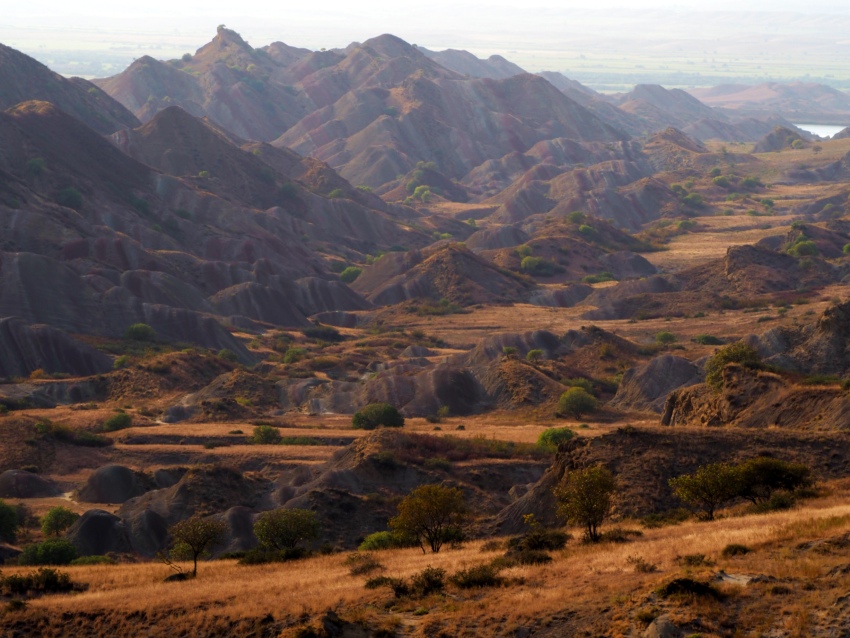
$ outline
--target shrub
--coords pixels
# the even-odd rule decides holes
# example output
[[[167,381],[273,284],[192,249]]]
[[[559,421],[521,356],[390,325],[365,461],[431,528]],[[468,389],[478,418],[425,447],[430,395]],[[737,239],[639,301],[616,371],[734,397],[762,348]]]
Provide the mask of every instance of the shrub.
[[[61,506],[57,506],[49,509],[41,519],[40,524],[43,534],[48,537],[56,537],[73,525],[79,517],[79,515],[67,508]]]
[[[340,280],[344,283],[348,284],[353,282],[359,277],[362,272],[361,268],[353,266],[349,266],[342,271],[339,276]]]
[[[592,275],[588,275],[582,278],[582,283],[593,284],[616,280],[613,274],[607,271],[603,271],[602,273]]]
[[[358,551],[364,552],[406,547],[412,546],[410,540],[399,534],[389,531],[380,531],[368,535],[361,543],[358,548]]]
[[[40,543],[32,544],[25,546],[18,558],[18,565],[67,565],[79,556],[76,549],[67,539],[49,539]]]
[[[731,184],[728,178],[724,176],[717,176],[712,179],[714,185],[724,188],[731,188]]]
[[[36,176],[43,174],[46,168],[46,163],[44,159],[40,157],[36,157],[38,158],[33,158],[28,161],[25,166],[27,173]]]
[[[578,419],[584,414],[595,411],[598,407],[598,400],[584,389],[577,387],[573,387],[562,394],[559,399],[558,406],[558,413],[561,415],[571,416]]]
[[[124,412],[120,412],[110,417],[103,423],[101,427],[103,431],[111,432],[131,427],[132,423],[132,416]]]
[[[303,348],[289,348],[285,353],[283,359],[284,363],[288,364],[292,364],[296,363],[302,359],[307,354],[307,350]]]
[[[446,571],[442,568],[434,568],[429,565],[419,573],[413,575],[411,579],[411,585],[412,593],[423,596],[442,591],[445,584]]]
[[[371,553],[358,551],[349,554],[344,562],[345,566],[349,566],[349,573],[353,576],[368,574],[378,570],[383,570],[384,566],[374,558]]]
[[[586,220],[587,216],[583,212],[579,211],[573,211],[567,215],[567,220],[571,223],[577,225],[583,224]]]
[[[74,587],[69,574],[49,568],[41,568],[36,571],[25,575],[12,575],[0,579],[0,588],[8,595],[17,595],[62,593],[71,591]]]
[[[676,338],[674,334],[668,331],[658,332],[655,336],[655,340],[657,344],[661,345],[666,346],[670,345],[676,342]]]
[[[499,566],[510,567],[516,565],[538,565],[552,562],[552,558],[545,550],[519,549],[509,549],[503,558],[494,560],[493,563]]]
[[[700,208],[704,206],[703,198],[700,194],[696,193],[690,193],[683,198],[682,201],[685,205],[694,208]]]
[[[229,362],[234,363],[238,361],[238,357],[236,353],[231,350],[227,349],[220,349],[217,354],[218,358]]]
[[[278,428],[267,425],[259,425],[254,428],[252,436],[250,440],[252,444],[267,445],[275,445],[281,443],[282,437]]]
[[[722,373],[725,366],[730,363],[736,363],[749,368],[757,369],[762,367],[761,359],[756,350],[743,342],[737,342],[720,348],[705,364],[706,384],[717,392],[722,388]]]
[[[368,405],[354,414],[352,420],[352,426],[356,429],[372,430],[380,426],[387,427],[404,427],[404,418],[395,407],[387,403],[373,403]]]
[[[16,508],[6,503],[0,498],[0,540],[11,543],[15,542],[17,536],[17,532],[20,522]]]
[[[74,559],[70,564],[73,566],[108,565],[112,565],[116,564],[116,561],[110,557],[105,555],[91,555],[89,556],[84,556]]]
[[[656,592],[660,597],[665,598],[676,596],[682,596],[709,597],[717,599],[723,598],[720,592],[712,586],[692,580],[688,578],[677,578],[661,587]]]
[[[254,524],[253,530],[262,547],[272,550],[280,550],[293,549],[302,541],[313,540],[318,537],[320,526],[315,511],[297,508],[287,509],[282,508],[262,513]]]
[[[724,557],[730,557],[735,556],[744,555],[748,553],[753,550],[742,544],[727,544],[724,548],[720,554]]]
[[[156,340],[156,332],[152,327],[144,323],[137,323],[128,327],[124,334],[124,338],[128,340],[136,341],[151,342]]]
[[[468,589],[488,587],[496,587],[500,586],[504,583],[504,579],[499,576],[499,569],[497,565],[489,564],[484,564],[461,570],[449,577],[449,582],[461,589]]]
[[[337,329],[331,326],[323,326],[314,326],[301,330],[305,337],[312,340],[331,342],[338,342],[343,340],[343,337]]]
[[[392,530],[403,537],[415,538],[424,554],[428,545],[433,553],[439,552],[443,544],[461,538],[463,529],[468,520],[468,513],[462,491],[458,488],[447,487],[440,485],[423,485],[416,488],[399,502],[397,516],[389,521],[389,525]]]
[[[792,246],[787,249],[787,253],[795,257],[814,256],[819,255],[819,250],[816,244],[812,240],[803,239],[803,240],[795,242]]]
[[[715,336],[707,334],[697,334],[693,339],[693,341],[699,344],[704,345],[723,345],[723,340]]]
[[[659,570],[657,566],[640,556],[634,555],[629,555],[626,560],[627,564],[633,567],[635,572],[640,573],[653,573]]]
[[[566,427],[556,427],[544,430],[539,436],[537,442],[538,446],[550,452],[556,452],[560,444],[573,438],[575,434],[572,430]]]
[[[566,378],[561,381],[563,385],[570,387],[575,387],[583,389],[589,394],[594,394],[594,386],[592,381],[584,377],[575,377],[571,378]]]
[[[613,475],[604,467],[600,465],[593,467],[568,471],[553,492],[558,503],[558,513],[570,523],[584,527],[586,540],[597,543],[600,539],[600,527],[609,514],[616,485]]]
[[[62,189],[57,193],[56,202],[61,205],[76,210],[78,210],[82,207],[83,201],[82,195],[79,190],[73,187],[67,187]]]
[[[344,197],[344,193],[342,189],[338,188],[332,190],[328,193],[327,197],[331,199],[341,198]]]
[[[552,276],[556,271],[556,267],[554,263],[543,258],[531,256],[525,256],[520,263],[520,268],[527,273],[538,276]]]

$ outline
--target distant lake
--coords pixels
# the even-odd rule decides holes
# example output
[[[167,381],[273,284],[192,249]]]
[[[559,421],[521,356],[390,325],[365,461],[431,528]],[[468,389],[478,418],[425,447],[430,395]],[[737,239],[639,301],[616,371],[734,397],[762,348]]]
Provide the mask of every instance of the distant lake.
[[[823,138],[831,137],[848,126],[846,125],[826,125],[816,124],[794,123],[795,126],[808,132]]]

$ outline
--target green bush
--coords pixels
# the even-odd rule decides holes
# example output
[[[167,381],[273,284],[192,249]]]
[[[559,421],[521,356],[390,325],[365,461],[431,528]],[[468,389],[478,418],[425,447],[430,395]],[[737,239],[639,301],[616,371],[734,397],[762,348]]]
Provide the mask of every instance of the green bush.
[[[578,419],[583,415],[597,410],[599,405],[598,400],[592,395],[582,388],[577,387],[573,387],[562,394],[559,399],[558,406],[558,414],[566,416],[571,416]]]
[[[723,345],[723,340],[715,336],[707,334],[697,334],[693,339],[693,341],[699,344],[704,345]]]
[[[530,362],[536,362],[543,358],[544,352],[542,349],[530,349],[526,355],[526,360]]]
[[[775,458],[762,456],[745,461],[738,466],[740,479],[739,495],[756,505],[768,503],[777,491],[792,492],[798,488],[811,486],[812,482],[810,468],[803,464],[785,461]]]
[[[527,273],[538,276],[550,276],[556,272],[556,267],[554,263],[540,257],[528,256],[521,260],[520,268]]]
[[[100,428],[104,431],[110,432],[128,428],[132,425],[132,416],[123,412],[119,412],[106,420]]]
[[[716,510],[740,495],[741,487],[740,472],[736,466],[726,463],[714,463],[699,467],[695,473],[682,475],[669,480],[669,484],[675,496],[681,500],[702,509],[707,520],[713,520]]]
[[[36,176],[43,174],[46,168],[46,163],[44,159],[40,157],[29,159],[26,165],[26,171],[30,174]]]
[[[136,341],[151,342],[156,340],[156,332],[152,327],[144,323],[136,323],[127,328],[124,334],[124,338],[128,340]]]
[[[706,363],[704,368],[706,376],[705,380],[707,385],[716,391],[720,390],[723,382],[722,377],[723,370],[728,363],[736,363],[755,370],[762,367],[761,358],[756,350],[743,342],[737,342],[720,348]]]
[[[0,540],[11,543],[15,542],[17,535],[17,531],[20,524],[18,513],[15,507],[8,504],[0,498]]]
[[[787,249],[787,253],[795,257],[814,256],[819,255],[819,250],[815,242],[805,239],[804,240],[795,242],[792,246]]]
[[[41,568],[34,572],[24,575],[11,575],[4,578],[0,576],[0,588],[6,595],[19,596],[37,594],[62,593],[71,591],[74,587],[69,574],[48,568]]]
[[[731,188],[731,184],[726,176],[717,176],[712,180],[714,185],[724,188]]]
[[[575,434],[572,430],[566,427],[555,427],[544,430],[539,436],[537,442],[538,446],[550,452],[557,452],[559,444],[567,441],[573,438]]]
[[[368,535],[361,543],[358,548],[359,551],[374,551],[404,547],[408,547],[412,544],[411,540],[399,534],[389,531],[380,531]]]
[[[353,266],[349,266],[342,271],[339,276],[340,280],[344,283],[348,284],[352,283],[359,277],[362,272],[361,268]]]
[[[404,419],[400,412],[393,406],[387,403],[373,403],[368,405],[354,414],[352,420],[352,426],[356,429],[372,430],[380,426],[387,427],[404,427]]]
[[[318,341],[335,342],[342,341],[344,338],[336,328],[329,326],[320,325],[303,329],[302,334],[309,339]]]
[[[92,555],[88,556],[82,556],[71,561],[70,565],[75,566],[106,565],[113,565],[117,562],[112,558],[105,555]]]
[[[218,358],[229,362],[234,363],[238,361],[238,357],[236,353],[229,349],[220,349],[217,354]]]
[[[567,215],[567,220],[571,223],[577,225],[582,225],[586,221],[587,217],[584,212],[578,211],[573,211]]]
[[[18,558],[18,565],[67,565],[79,556],[76,549],[67,539],[48,539],[40,543],[32,544],[25,546]]]
[[[663,331],[655,334],[655,340],[657,344],[665,346],[670,345],[676,342],[676,338],[674,334],[668,331]]]
[[[63,206],[77,210],[82,207],[83,200],[81,192],[73,187],[68,187],[58,191],[55,202]]]
[[[616,280],[613,274],[607,271],[603,272],[598,274],[588,275],[582,278],[582,282],[590,284],[601,283]]]
[[[267,425],[259,425],[254,428],[250,442],[254,444],[267,445],[275,445],[281,443],[282,437],[278,428]]]

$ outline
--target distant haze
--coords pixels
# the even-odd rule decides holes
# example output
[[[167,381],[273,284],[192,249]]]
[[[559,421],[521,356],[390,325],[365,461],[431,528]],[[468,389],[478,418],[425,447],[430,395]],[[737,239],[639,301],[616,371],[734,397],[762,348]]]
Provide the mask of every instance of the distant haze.
[[[276,41],[312,49],[342,47],[386,32],[432,49],[463,48],[483,57],[498,53],[530,71],[554,70],[604,90],[619,90],[637,82],[657,82],[672,86],[704,86],[736,80],[749,81],[804,79],[828,83],[839,88],[850,89],[850,2],[833,0],[818,0],[806,3],[760,0],[750,2],[681,0],[676,2],[649,0],[634,2],[538,0],[528,5],[489,3],[473,0],[459,4],[440,0],[416,5],[378,0],[351,2],[293,3],[147,0],[141,13],[137,4],[84,0],[72,3],[49,0],[32,0],[3,8],[0,42],[24,51],[61,73],[88,76],[114,75],[143,54],[167,60],[195,50],[213,38],[218,23],[236,30],[255,48]]]

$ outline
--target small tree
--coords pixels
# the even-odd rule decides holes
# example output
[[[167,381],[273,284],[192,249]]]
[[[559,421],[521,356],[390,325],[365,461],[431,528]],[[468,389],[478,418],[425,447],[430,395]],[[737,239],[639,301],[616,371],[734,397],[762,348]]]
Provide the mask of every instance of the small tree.
[[[533,363],[538,361],[543,358],[544,353],[542,349],[532,349],[527,352],[526,356],[526,360]]]
[[[0,498],[0,541],[11,542],[15,542],[17,535],[17,531],[20,524],[18,514],[15,508],[4,501]]]
[[[48,537],[57,537],[63,532],[74,524],[79,517],[79,515],[67,508],[61,506],[57,506],[48,510],[41,519],[40,524],[43,534]]]
[[[188,519],[178,522],[169,529],[171,540],[171,549],[170,556],[165,560],[171,565],[171,559],[189,559],[193,561],[192,577],[196,576],[198,559],[207,553],[209,548],[221,542],[226,534],[227,526],[222,522],[214,519],[204,518],[196,515]]]
[[[737,467],[726,463],[716,463],[700,467],[694,474],[684,475],[672,479],[668,482],[675,496],[685,502],[698,507],[704,511],[707,520],[713,520],[716,510],[739,495],[741,483],[740,478],[740,473]]]
[[[398,410],[390,404],[386,403],[373,403],[368,405],[354,414],[352,420],[352,426],[356,429],[362,429],[371,430],[380,426],[389,427],[404,427],[404,418]]]
[[[558,413],[562,415],[571,416],[578,420],[584,414],[595,411],[598,407],[598,400],[581,387],[572,387],[560,396],[558,404]]]
[[[768,457],[759,457],[749,460],[739,465],[739,495],[755,504],[769,502],[774,491],[781,490],[791,492],[797,489],[812,484],[810,468],[803,464],[790,462]]]
[[[401,500],[398,506],[398,515],[388,522],[392,531],[400,535],[415,538],[424,554],[428,545],[433,553],[438,553],[444,543],[462,537],[463,529],[468,521],[468,512],[461,489],[432,484],[419,486]]]
[[[278,551],[294,549],[301,541],[313,540],[318,537],[320,526],[315,512],[304,509],[281,509],[265,512],[259,516],[253,527],[254,534],[265,549]]]
[[[600,465],[594,467],[576,470],[567,473],[555,489],[554,494],[558,502],[558,514],[571,524],[584,527],[586,540],[597,543],[601,538],[600,527],[610,512],[616,485],[615,479],[609,470]]]
[[[719,349],[705,364],[706,384],[716,391],[720,390],[723,382],[722,373],[725,366],[730,363],[736,363],[753,369],[761,367],[761,358],[756,350],[743,342],[737,342]]]

